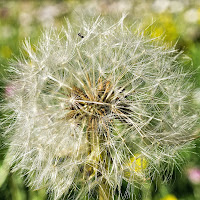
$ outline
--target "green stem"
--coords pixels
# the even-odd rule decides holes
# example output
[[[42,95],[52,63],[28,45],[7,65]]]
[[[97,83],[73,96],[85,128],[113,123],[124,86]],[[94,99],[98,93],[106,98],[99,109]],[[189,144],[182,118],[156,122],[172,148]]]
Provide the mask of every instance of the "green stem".
[[[108,183],[107,185],[103,179],[101,183],[99,186],[99,200],[111,200],[111,196],[109,187]]]

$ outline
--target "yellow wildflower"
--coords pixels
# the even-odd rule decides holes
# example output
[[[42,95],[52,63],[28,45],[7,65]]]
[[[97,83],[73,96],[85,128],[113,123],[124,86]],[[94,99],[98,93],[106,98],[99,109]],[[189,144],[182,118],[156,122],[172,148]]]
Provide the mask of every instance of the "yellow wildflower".
[[[130,177],[132,173],[139,175],[142,174],[143,170],[147,168],[147,160],[139,154],[136,154],[134,157],[130,158],[130,159],[127,163],[126,165],[125,163],[125,168],[124,173],[125,171],[125,175],[128,179]]]
[[[178,200],[174,195],[170,194],[169,194],[164,197],[159,200]]]

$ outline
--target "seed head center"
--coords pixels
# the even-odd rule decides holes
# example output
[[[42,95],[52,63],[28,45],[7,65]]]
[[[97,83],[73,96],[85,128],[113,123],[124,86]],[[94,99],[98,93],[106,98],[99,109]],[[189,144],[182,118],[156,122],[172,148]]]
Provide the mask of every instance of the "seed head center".
[[[81,88],[80,88],[76,86],[72,87],[71,92],[70,90],[69,106],[69,110],[71,110],[68,114],[67,118],[71,118],[75,119],[80,120],[84,118],[94,118],[99,119],[111,113],[112,105],[114,96],[114,92],[111,83],[108,81],[100,81],[99,79],[98,83],[95,88],[90,87],[87,85],[85,85]]]

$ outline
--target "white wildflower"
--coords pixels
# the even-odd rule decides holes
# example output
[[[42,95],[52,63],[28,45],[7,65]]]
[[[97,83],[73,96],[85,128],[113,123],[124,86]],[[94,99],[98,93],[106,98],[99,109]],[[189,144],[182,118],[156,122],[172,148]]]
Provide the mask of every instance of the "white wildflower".
[[[123,180],[132,185],[136,182],[154,177],[159,171],[163,163],[171,165],[179,158],[177,152],[192,139],[191,130],[196,120],[196,115],[188,111],[187,99],[190,88],[185,80],[185,76],[180,65],[177,61],[177,54],[174,48],[168,48],[156,39],[145,37],[143,33],[137,29],[136,24],[129,28],[124,25],[124,16],[115,24],[110,25],[106,20],[100,17],[90,24],[83,21],[78,31],[71,26],[68,21],[67,26],[60,31],[53,29],[44,32],[43,36],[34,49],[28,41],[25,42],[25,49],[28,53],[11,65],[12,77],[11,84],[16,86],[12,96],[7,97],[6,109],[14,111],[8,119],[13,119],[7,130],[10,140],[9,154],[12,159],[13,171],[20,170],[27,178],[28,184],[36,189],[47,187],[55,200],[66,195],[68,199],[80,199],[88,195],[97,199],[114,199],[114,196],[122,196],[121,187]]]

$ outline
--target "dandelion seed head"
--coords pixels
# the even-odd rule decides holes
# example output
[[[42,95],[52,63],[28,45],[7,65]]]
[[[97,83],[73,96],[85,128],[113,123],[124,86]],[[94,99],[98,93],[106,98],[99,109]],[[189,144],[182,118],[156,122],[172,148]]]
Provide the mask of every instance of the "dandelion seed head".
[[[124,16],[117,22],[112,24],[100,17],[91,22],[83,22],[78,31],[69,23],[59,31],[53,28],[45,32],[33,51],[29,41],[25,42],[24,47],[28,54],[27,58],[23,57],[12,64],[10,70],[14,72],[11,83],[18,83],[14,95],[10,96],[5,105],[5,109],[14,111],[9,119],[13,119],[9,126],[10,144],[9,154],[12,159],[13,172],[19,170],[27,177],[27,184],[36,189],[46,187],[51,192],[54,199],[58,199],[65,195],[71,199],[73,195],[77,198],[86,195],[95,195],[98,199],[98,194],[94,192],[98,190],[100,195],[108,195],[114,199],[114,195],[120,196],[122,181],[124,180],[131,184],[151,178],[162,172],[162,163],[173,165],[179,157],[178,153],[193,137],[191,131],[198,117],[188,107],[188,97],[191,86],[185,80],[186,74],[184,74],[180,63],[177,62],[177,53],[174,47],[168,47],[162,42],[144,35],[135,24],[135,30],[131,29],[124,24]],[[83,38],[76,36],[80,31]]]

